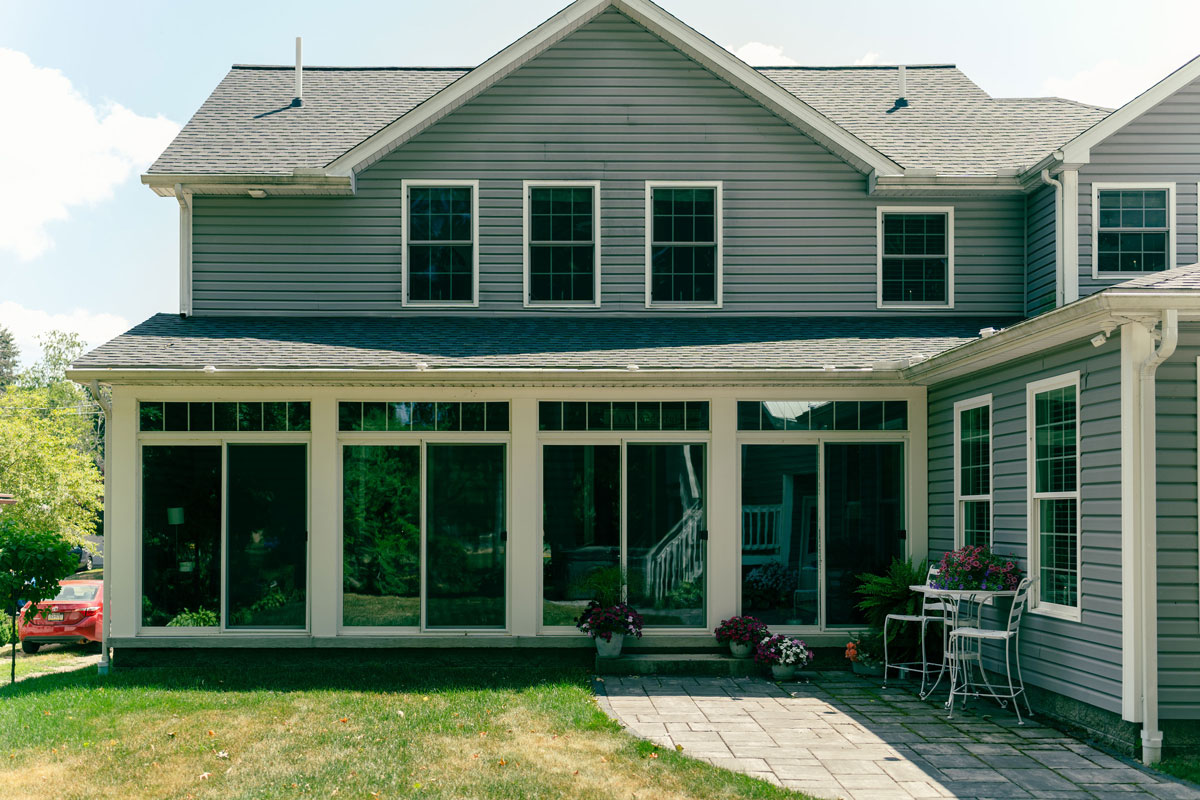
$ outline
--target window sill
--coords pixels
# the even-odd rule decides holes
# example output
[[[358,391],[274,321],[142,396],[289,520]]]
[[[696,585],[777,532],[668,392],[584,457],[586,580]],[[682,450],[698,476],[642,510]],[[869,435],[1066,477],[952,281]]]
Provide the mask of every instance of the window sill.
[[[953,304],[947,303],[938,304],[926,303],[899,303],[877,302],[877,309],[896,310],[931,311],[932,310],[953,310]]]
[[[600,308],[602,303],[594,301],[561,301],[557,302],[549,301],[539,301],[527,300],[523,303],[525,308],[538,309],[577,309]]]
[[[1036,606],[1030,606],[1029,611],[1033,615],[1044,616],[1074,622],[1081,622],[1081,609],[1077,608],[1048,604],[1043,604]]]
[[[413,301],[409,300],[402,303],[403,307],[410,308],[435,309],[464,308],[475,308],[479,306],[478,300],[468,301],[455,301],[451,302],[429,301]]]
[[[1167,267],[1161,270],[1116,272],[1111,272],[1093,271],[1093,279],[1098,280],[1114,280],[1121,281],[1133,278],[1159,274],[1167,271]]]
[[[707,310],[722,309],[722,303],[685,303],[655,302],[651,301],[646,303],[646,308],[656,310]]]

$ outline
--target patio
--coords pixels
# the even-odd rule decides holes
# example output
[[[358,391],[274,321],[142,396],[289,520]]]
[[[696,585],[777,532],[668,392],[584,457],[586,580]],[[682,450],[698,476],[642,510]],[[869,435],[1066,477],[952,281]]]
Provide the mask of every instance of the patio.
[[[890,798],[957,798],[967,800],[1030,798],[1200,798],[1200,791],[1174,779],[1108,755],[1033,719],[1018,727],[1014,715],[989,701],[975,701],[949,721],[940,703],[921,701],[905,687],[880,688],[878,679],[865,679],[846,672],[815,672],[810,683],[775,684],[758,678],[610,677],[596,683],[600,705],[632,733],[694,757],[819,797],[883,800]]]

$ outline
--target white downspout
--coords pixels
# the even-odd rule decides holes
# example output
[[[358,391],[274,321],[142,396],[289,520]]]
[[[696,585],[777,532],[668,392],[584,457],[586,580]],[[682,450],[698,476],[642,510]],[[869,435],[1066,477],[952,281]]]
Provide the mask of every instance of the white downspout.
[[[112,409],[111,404],[104,398],[97,380],[92,380],[89,389],[94,400],[102,409],[105,421],[104,438],[104,502],[102,555],[104,567],[102,579],[103,587],[102,647],[98,670],[99,675],[106,675],[110,668],[109,632],[110,628],[111,606],[109,556],[110,552],[108,547],[110,530],[111,498],[111,487],[109,463],[111,456],[111,437]]]
[[[1043,183],[1053,187],[1055,192],[1055,308],[1064,306],[1065,286],[1065,273],[1063,257],[1064,231],[1063,208],[1063,187],[1060,181],[1051,177],[1048,169],[1042,169],[1040,176]]]
[[[1142,687],[1142,761],[1152,765],[1161,759],[1163,735],[1159,727],[1158,682],[1157,581],[1156,408],[1156,385],[1155,376],[1157,368],[1174,353],[1178,342],[1178,310],[1169,309],[1162,311],[1160,343],[1139,368],[1141,448],[1140,475],[1142,484],[1141,577],[1140,607],[1142,616],[1139,627]]]

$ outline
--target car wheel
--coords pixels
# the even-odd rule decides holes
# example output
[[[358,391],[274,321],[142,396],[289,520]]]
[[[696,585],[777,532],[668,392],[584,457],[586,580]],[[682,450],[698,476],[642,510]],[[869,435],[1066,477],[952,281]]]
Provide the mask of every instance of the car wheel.
[[[30,655],[36,654],[41,649],[41,644],[39,643],[28,641],[21,641],[21,647],[23,652]]]

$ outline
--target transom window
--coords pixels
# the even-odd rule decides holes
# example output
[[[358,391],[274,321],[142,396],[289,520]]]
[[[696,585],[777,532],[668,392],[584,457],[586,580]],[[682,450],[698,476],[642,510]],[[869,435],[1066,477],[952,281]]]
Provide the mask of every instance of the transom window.
[[[1077,617],[1079,605],[1079,577],[1078,372],[1029,385],[1027,399],[1030,429],[1031,503],[1031,532],[1035,540],[1030,543],[1031,572],[1040,579],[1037,588],[1038,606],[1049,606],[1049,612]]]
[[[791,431],[826,431],[830,430],[859,431],[908,430],[908,410],[906,400],[893,401],[738,401],[737,418],[738,429],[744,431],[786,430]]]
[[[528,303],[596,304],[598,300],[599,260],[598,256],[599,216],[596,200],[598,184],[573,184],[569,185],[527,185],[526,208],[528,216],[527,265]]]
[[[339,431],[397,431],[401,432],[458,431],[507,431],[509,427],[509,404],[504,402],[358,402],[339,402]]]
[[[1096,273],[1135,273],[1161,271],[1171,267],[1171,204],[1170,191],[1166,188],[1147,188],[1097,189],[1095,199],[1097,208]]]
[[[269,432],[310,430],[310,404],[306,402],[139,402],[139,430],[143,432],[207,432],[264,431]]]
[[[957,523],[956,546],[969,545],[992,548],[991,441],[991,395],[955,403]]]
[[[406,199],[406,300],[411,303],[452,304],[471,304],[475,303],[478,225],[477,186],[474,182],[439,185],[418,185],[406,183],[404,191]]]
[[[879,213],[879,305],[951,306],[953,291],[953,209],[892,210],[880,208]]]
[[[709,427],[709,403],[704,401],[680,401],[670,402],[644,401],[612,402],[608,401],[576,402],[544,401],[539,403],[539,430],[547,431],[707,431]]]
[[[720,305],[721,256],[720,247],[721,207],[721,184],[679,184],[657,185],[647,184],[648,204],[648,304]]]

